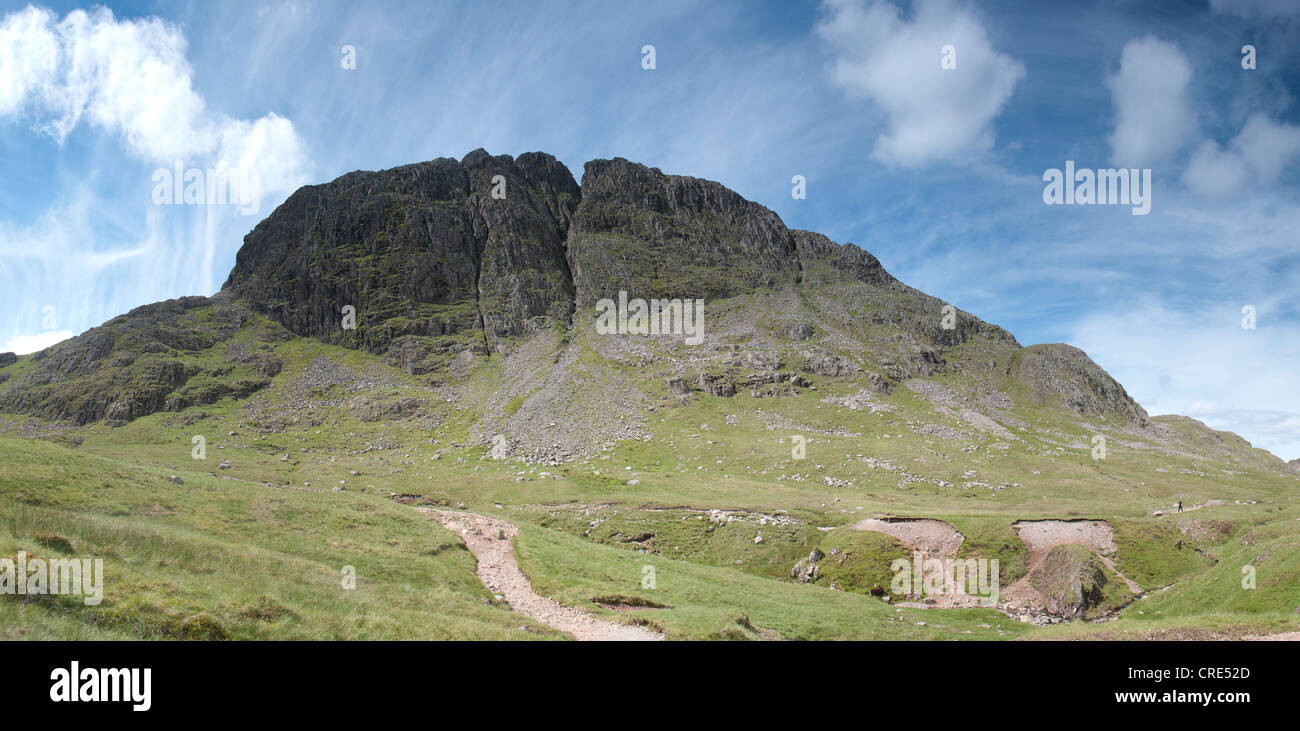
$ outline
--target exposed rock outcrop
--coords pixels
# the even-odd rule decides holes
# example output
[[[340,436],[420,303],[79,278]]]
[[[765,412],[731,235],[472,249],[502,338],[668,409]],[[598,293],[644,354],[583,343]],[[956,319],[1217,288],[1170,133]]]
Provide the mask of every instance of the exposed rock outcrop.
[[[550,155],[529,152],[516,159],[475,150],[459,162],[447,158],[376,172],[354,172],[323,185],[307,186],[297,191],[246,237],[224,289],[297,333],[382,354],[401,336],[439,337],[483,331],[480,339],[492,348],[500,338],[524,333],[536,317],[567,318],[572,309],[572,284],[565,260],[564,240],[581,192],[567,169]],[[343,328],[344,306],[355,307],[356,330]]]
[[[1129,396],[1123,387],[1078,348],[1059,343],[1029,346],[1021,352],[1016,375],[1027,383],[1035,400],[1043,406],[1057,399],[1070,410],[1082,415],[1099,416],[1117,415],[1131,422],[1145,425],[1150,421],[1146,411]]]
[[[228,350],[226,361],[218,365],[201,365],[190,360],[193,354],[216,347],[244,327],[250,314],[242,307],[224,299],[186,297],[143,306],[35,354],[33,367],[23,375],[9,380],[0,387],[0,411],[22,412],[81,425],[102,419],[114,426],[157,411],[213,402],[229,394],[247,395],[267,384],[279,367],[277,359],[265,354]]]
[[[814,548],[808,557],[799,561],[792,569],[790,574],[792,579],[799,583],[810,583],[814,582],[818,579],[820,572],[818,564],[826,555],[818,549]]]
[[[617,158],[587,162],[582,183],[582,203],[576,212],[568,241],[568,259],[573,275],[578,307],[591,307],[601,298],[616,298],[621,289],[631,297],[722,298],[763,288],[795,284],[800,277],[794,238],[776,214],[717,183],[692,177],[667,175],[656,169]]]

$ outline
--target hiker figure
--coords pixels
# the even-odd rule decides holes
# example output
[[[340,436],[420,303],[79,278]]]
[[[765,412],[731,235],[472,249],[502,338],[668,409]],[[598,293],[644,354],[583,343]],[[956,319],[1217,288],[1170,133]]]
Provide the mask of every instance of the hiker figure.
[[[1178,512],[1182,512],[1182,502],[1180,499],[1177,504],[1177,508]]]

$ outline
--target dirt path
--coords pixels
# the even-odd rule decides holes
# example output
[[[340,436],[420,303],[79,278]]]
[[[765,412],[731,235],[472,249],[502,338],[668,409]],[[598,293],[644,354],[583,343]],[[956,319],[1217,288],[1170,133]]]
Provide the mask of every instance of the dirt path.
[[[1289,632],[1270,635],[1258,636],[1248,636],[1243,639],[1258,641],[1300,641],[1300,631],[1295,632]]]
[[[1176,507],[1163,508],[1152,511],[1147,514],[1151,517],[1161,517],[1167,515],[1176,515],[1207,507],[1215,507],[1227,504],[1225,500],[1219,499],[1211,499],[1204,503],[1188,506],[1184,506],[1180,511]]]
[[[1140,586],[1135,582],[1131,580],[1119,571],[1111,558],[1099,554],[1098,557],[1103,564],[1118,577],[1124,581],[1128,589],[1135,595],[1141,595],[1144,593]]]
[[[476,573],[490,590],[504,596],[511,608],[539,622],[560,630],[581,641],[655,641],[664,639],[662,634],[640,627],[596,619],[577,608],[563,606],[534,592],[528,579],[518,567],[513,548],[513,538],[518,532],[517,527],[505,521],[476,514],[416,507],[415,510],[430,514],[446,527],[460,535],[477,560]]]

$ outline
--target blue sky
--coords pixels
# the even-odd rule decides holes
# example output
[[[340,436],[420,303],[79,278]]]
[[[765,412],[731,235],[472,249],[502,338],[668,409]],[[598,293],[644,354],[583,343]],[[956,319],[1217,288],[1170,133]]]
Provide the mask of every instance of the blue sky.
[[[871,250],[900,279],[1010,330],[1024,344],[1064,341],[1082,347],[1152,413],[1183,413],[1237,433],[1287,459],[1300,457],[1300,110],[1300,1],[1280,0],[1036,3],[984,1],[686,2],[147,2],[85,7],[0,1],[0,289],[8,310],[0,319],[0,350],[29,351],[150,301],[218,290],[245,233],[300,184],[483,148],[494,154],[547,150],[579,176],[590,158],[621,156],[675,173],[715,179],[776,211],[787,223]],[[1151,214],[1134,217],[1127,206],[1045,206],[1042,175],[1070,159],[1081,168],[1151,168],[1153,183]],[[252,170],[258,182],[255,213],[233,206],[158,205],[154,199],[156,170],[182,168]],[[807,177],[807,199],[790,197],[793,175]],[[956,69],[940,69],[942,45],[955,48]],[[655,46],[655,69],[641,67],[646,44]],[[1255,69],[1241,67],[1246,44],[1255,46]],[[1241,327],[1245,306],[1255,307],[1255,329]],[[355,48],[355,68],[343,68],[344,46]]]

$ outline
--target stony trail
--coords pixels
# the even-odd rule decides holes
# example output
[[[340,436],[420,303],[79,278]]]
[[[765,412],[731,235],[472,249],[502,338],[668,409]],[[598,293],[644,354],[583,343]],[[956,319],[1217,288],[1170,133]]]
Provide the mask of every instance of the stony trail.
[[[429,514],[450,530],[459,534],[477,560],[476,573],[490,590],[503,596],[513,610],[565,633],[580,641],[662,641],[664,636],[648,629],[594,618],[577,608],[563,606],[536,593],[518,565],[514,554],[513,539],[518,533],[517,527],[509,522],[471,513],[416,507],[415,510]]]
[[[1220,499],[1211,499],[1204,503],[1192,505],[1186,505],[1180,510],[1175,507],[1160,508],[1149,512],[1148,517],[1162,517],[1168,515],[1176,515],[1208,507],[1216,507],[1226,505],[1227,501]]]
[[[1287,632],[1261,636],[1248,636],[1243,639],[1257,641],[1293,641],[1300,642],[1300,630],[1293,632]]]

